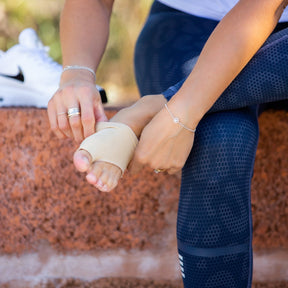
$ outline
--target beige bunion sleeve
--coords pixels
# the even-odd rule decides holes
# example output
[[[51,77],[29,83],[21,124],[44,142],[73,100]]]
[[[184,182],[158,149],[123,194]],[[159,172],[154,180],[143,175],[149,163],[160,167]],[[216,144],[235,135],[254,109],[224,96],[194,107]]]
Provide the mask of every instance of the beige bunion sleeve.
[[[86,138],[80,145],[79,150],[86,150],[91,156],[93,161],[102,161],[106,162],[111,163],[119,167],[122,171],[122,176],[133,156],[134,151],[138,143],[138,140],[135,134],[130,127],[124,124],[115,122],[98,122],[96,126],[96,133]]]

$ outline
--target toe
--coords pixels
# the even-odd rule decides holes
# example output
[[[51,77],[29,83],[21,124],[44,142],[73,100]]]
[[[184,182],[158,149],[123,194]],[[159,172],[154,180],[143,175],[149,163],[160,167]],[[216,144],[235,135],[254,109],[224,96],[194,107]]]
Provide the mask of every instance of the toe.
[[[112,164],[105,162],[97,162],[95,163],[94,164],[93,172],[94,176],[94,169],[101,170],[101,174],[97,176],[97,182],[95,185],[100,191],[105,192],[109,192],[116,187],[119,180],[121,176],[121,169],[118,167]]]
[[[73,161],[76,168],[79,172],[87,172],[90,167],[91,160],[91,156],[87,151],[83,150],[77,150],[74,154]]]
[[[121,169],[119,167],[112,164],[109,164],[109,170],[105,170],[101,176],[101,177],[106,185],[103,187],[105,188],[107,192],[109,192],[114,189],[117,185],[122,173]],[[102,177],[103,174],[103,179]]]
[[[98,182],[102,173],[102,169],[103,171],[101,164],[103,162],[94,162],[90,167],[86,176],[87,181],[91,184],[98,188],[97,185]]]

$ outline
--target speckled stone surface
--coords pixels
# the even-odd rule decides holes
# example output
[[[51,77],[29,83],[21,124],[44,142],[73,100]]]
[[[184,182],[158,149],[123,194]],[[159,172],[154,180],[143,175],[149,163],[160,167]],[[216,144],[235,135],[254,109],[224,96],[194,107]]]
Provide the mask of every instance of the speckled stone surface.
[[[77,147],[71,140],[59,141],[50,131],[45,109],[0,109],[0,171],[1,179],[0,202],[0,253],[10,253],[34,250],[43,239],[51,244],[55,249],[63,251],[120,248],[130,249],[135,248],[145,249],[153,246],[153,237],[161,232],[166,226],[166,213],[178,209],[175,201],[179,179],[175,176],[169,177],[169,181],[164,181],[165,175],[157,175],[148,169],[141,170],[141,175],[129,176],[124,177],[116,190],[111,193],[101,193],[87,183],[84,175],[76,172],[72,163],[72,156]],[[109,117],[114,113],[107,111]]]
[[[81,280],[75,279],[66,279],[68,280],[58,279],[42,283],[33,287],[36,288],[97,288],[182,288],[183,286],[181,280],[177,281],[164,281],[136,279],[114,278],[105,278],[90,282],[86,282]],[[253,283],[252,288],[288,288],[288,282],[272,282],[270,283]],[[13,288],[13,283],[2,284],[1,288]],[[28,284],[28,286],[23,286],[23,288],[30,288]]]
[[[262,114],[259,119],[260,131],[260,138],[255,161],[254,176],[252,180],[252,205],[254,229],[254,245],[255,249],[266,248],[288,247],[288,112],[282,111],[274,111],[270,110]]]
[[[157,238],[169,225],[167,215],[176,215],[178,194],[180,183],[179,177],[153,173],[150,169],[145,169],[138,175],[125,175],[120,184],[112,193],[101,193],[85,182],[85,175],[76,172],[72,163],[72,155],[77,147],[71,140],[59,141],[49,129],[48,119],[45,110],[32,108],[10,109],[1,108],[0,113],[0,175],[1,179],[0,198],[0,254],[19,253],[36,249],[41,241],[46,241],[55,249],[62,252],[99,250],[119,248],[128,249],[148,249],[152,248],[165,249]],[[288,117],[285,111],[267,111],[260,116],[260,139],[252,185],[252,200],[254,220],[254,249],[281,247],[288,248],[288,195],[287,191],[288,179]],[[109,117],[116,111],[107,111]],[[140,287],[153,287],[148,285]]]

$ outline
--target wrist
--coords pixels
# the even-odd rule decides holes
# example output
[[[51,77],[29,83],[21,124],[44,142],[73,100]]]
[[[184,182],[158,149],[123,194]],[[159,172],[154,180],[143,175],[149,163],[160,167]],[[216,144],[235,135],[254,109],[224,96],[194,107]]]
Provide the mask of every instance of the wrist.
[[[79,80],[89,82],[95,84],[95,77],[92,73],[87,70],[77,70],[69,69],[62,72],[60,80],[60,85],[61,85],[67,82]]]
[[[94,76],[95,80],[96,83],[96,75],[95,71],[91,68],[87,66],[75,65],[66,65],[68,66],[64,66],[62,74],[66,71],[73,70],[78,70],[87,71],[91,73]]]
[[[193,101],[193,97],[191,97],[191,92],[188,96],[184,94],[177,92],[173,97],[168,103],[169,110],[170,110],[174,117],[179,118],[179,121],[185,125],[187,127],[193,130],[198,126],[198,124],[205,114],[205,113],[199,104],[199,103]],[[173,119],[170,120],[173,121]]]

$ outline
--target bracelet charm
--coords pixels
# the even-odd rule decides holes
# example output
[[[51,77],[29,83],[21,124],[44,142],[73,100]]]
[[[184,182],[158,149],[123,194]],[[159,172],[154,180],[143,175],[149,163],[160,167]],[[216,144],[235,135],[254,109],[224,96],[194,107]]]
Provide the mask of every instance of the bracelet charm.
[[[175,117],[169,109],[166,103],[165,106],[165,107],[169,114],[172,118],[174,123],[177,124],[178,124],[185,129],[193,133],[197,132],[196,131],[196,129],[192,129],[183,124],[178,117]]]

